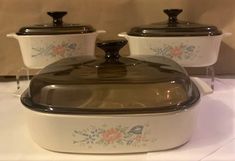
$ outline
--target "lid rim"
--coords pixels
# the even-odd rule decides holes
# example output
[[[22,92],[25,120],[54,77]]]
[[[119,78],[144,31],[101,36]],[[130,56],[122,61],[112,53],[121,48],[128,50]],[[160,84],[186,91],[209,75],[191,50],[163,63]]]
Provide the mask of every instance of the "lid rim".
[[[28,89],[22,94],[20,99],[22,104],[27,108],[33,111],[50,114],[55,114],[76,115],[103,115],[126,114],[150,114],[148,113],[157,114],[161,114],[173,112],[183,111],[190,108],[199,101],[200,97],[200,93],[198,89],[195,84],[192,82],[193,94],[188,100],[187,100],[178,105],[167,106],[155,108],[154,107],[148,108],[131,109],[125,108],[125,110],[121,109],[110,110],[104,109],[100,110],[92,109],[88,109],[70,108],[70,110],[64,110],[69,108],[58,107],[60,108],[48,106],[47,104],[47,106],[34,103],[30,98],[28,91]]]
[[[186,34],[182,35],[178,34],[180,35],[175,34],[174,36],[174,34],[164,35],[145,35],[147,34],[143,35],[145,34],[141,35],[135,34],[128,34],[130,33],[126,34],[129,36],[140,37],[197,37],[206,36],[204,37],[213,36],[217,36],[222,35],[222,33],[214,34],[194,34],[196,35],[192,34]]]
[[[199,29],[201,28],[189,29],[186,30],[182,28],[156,28],[158,29],[150,28],[146,28],[146,27],[141,29],[139,28],[133,28],[126,34],[130,36],[148,37],[170,37],[168,36],[176,37],[183,36],[181,37],[190,36],[213,36],[222,35],[222,31],[218,30],[214,31],[209,30],[205,30],[203,31]]]
[[[54,12],[48,12],[48,16],[49,15],[53,18],[53,22],[49,24],[43,24],[27,25],[20,28],[16,34],[19,35],[54,35],[63,34],[84,33],[88,33],[96,31],[93,27],[93,26],[86,24],[79,24],[69,23],[65,23],[62,21],[62,17],[68,12],[64,11],[56,11]]]
[[[82,34],[93,33],[97,31],[95,30],[91,31],[83,32],[64,32],[50,33],[23,33],[17,32],[16,34],[20,36],[26,36],[41,35],[62,35],[77,34]]]
[[[165,9],[164,11],[168,16],[168,21],[161,22],[148,24],[149,25],[143,25],[132,27],[128,33],[126,34],[131,35],[138,36],[155,37],[153,36],[158,37],[158,35],[165,36],[190,36],[188,35],[197,36],[211,35],[210,36],[216,35],[220,35],[221,31],[215,26],[214,25],[210,25],[194,23],[186,21],[182,21],[177,19],[177,15],[182,12],[182,9]]]

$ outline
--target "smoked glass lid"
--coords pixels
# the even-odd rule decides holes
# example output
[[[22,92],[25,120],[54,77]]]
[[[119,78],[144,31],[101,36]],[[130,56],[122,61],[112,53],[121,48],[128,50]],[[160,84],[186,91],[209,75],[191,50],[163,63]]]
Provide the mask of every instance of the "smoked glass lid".
[[[20,29],[17,33],[19,35],[49,35],[68,34],[77,34],[90,33],[95,31],[95,30],[92,26],[88,25],[76,24],[70,24],[64,23],[62,19],[67,13],[68,12],[62,11],[57,11],[53,12],[47,12],[48,15],[52,17],[53,20],[51,24],[42,24],[30,26],[26,26],[21,28]]]
[[[28,89],[24,93],[21,97],[22,103],[29,109],[41,112],[67,114],[120,114],[155,113],[170,112],[190,108],[193,104],[197,102],[200,96],[197,87],[190,80],[185,70],[175,62],[165,57],[152,56],[120,57],[119,50],[127,43],[126,40],[114,40],[98,43],[97,46],[103,49],[106,53],[104,57],[100,58],[85,56],[64,59],[52,64],[41,70],[41,72],[32,79]]]
[[[183,21],[178,20],[177,17],[183,10],[181,9],[166,9],[165,8],[164,13],[168,15],[168,21],[150,24],[151,25],[145,25],[131,28],[131,29],[128,33],[128,35],[134,36],[153,37],[161,37],[174,36],[172,37],[181,36],[211,36],[220,35],[223,33],[219,30],[218,30],[216,26],[210,25],[205,25]]]

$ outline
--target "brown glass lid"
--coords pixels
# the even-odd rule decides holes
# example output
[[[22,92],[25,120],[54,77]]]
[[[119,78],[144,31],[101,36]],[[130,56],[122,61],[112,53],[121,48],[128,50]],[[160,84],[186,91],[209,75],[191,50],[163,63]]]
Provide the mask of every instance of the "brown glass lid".
[[[190,80],[185,70],[175,62],[167,58],[154,56],[150,57],[142,56],[146,58],[136,57],[120,57],[119,50],[128,42],[125,40],[115,40],[98,43],[97,46],[101,48],[106,52],[105,57],[99,58],[84,56],[64,59],[52,64],[41,70],[39,74],[32,79],[29,87],[21,97],[22,103],[29,109],[41,112],[67,114],[126,114],[149,113],[155,113],[170,112],[190,108],[193,104],[197,102],[200,96],[197,88]]]
[[[26,26],[21,28],[20,29],[17,33],[17,35],[50,35],[67,34],[77,34],[90,33],[95,31],[95,30],[92,26],[88,25],[76,24],[70,24],[64,23],[62,19],[67,13],[68,12],[62,11],[57,11],[53,12],[47,12],[47,14],[53,18],[53,22],[50,24],[42,24],[30,26]]]
[[[220,35],[223,33],[219,30],[218,30],[216,26],[210,25],[205,25],[183,21],[178,20],[177,17],[183,10],[181,9],[166,9],[165,8],[164,13],[168,15],[168,21],[164,22],[155,23],[148,25],[139,26],[131,28],[131,29],[128,33],[128,35],[132,36],[153,37],[161,37],[174,36],[172,37],[181,36],[211,36]]]

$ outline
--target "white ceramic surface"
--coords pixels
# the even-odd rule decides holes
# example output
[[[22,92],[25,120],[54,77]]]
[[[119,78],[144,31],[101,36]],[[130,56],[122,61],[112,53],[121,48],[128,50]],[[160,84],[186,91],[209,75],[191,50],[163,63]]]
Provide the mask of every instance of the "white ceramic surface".
[[[78,153],[103,153],[107,154],[114,153],[129,153],[146,152],[164,150],[174,148],[184,144],[189,140],[193,132],[196,122],[197,112],[200,105],[200,99],[196,104],[188,109],[174,112],[164,113],[136,114],[96,115],[76,115],[56,114],[44,113],[33,111],[27,108],[25,108],[29,130],[34,141],[44,148],[54,151]],[[200,86],[201,92],[205,94],[211,93],[208,86],[200,81],[194,80]]]
[[[87,54],[94,55],[95,47],[95,43],[97,35],[101,33],[105,33],[105,31],[100,30],[95,32],[83,34],[75,34],[53,35],[18,35],[14,33],[8,34],[7,37],[9,37],[17,39],[19,43],[23,59],[24,64],[29,68],[34,69],[40,69],[54,62],[63,58],[71,57],[81,55]]]
[[[215,36],[204,36],[182,37],[146,37],[130,36],[125,32],[118,34],[118,36],[123,37],[127,39],[129,43],[130,53],[132,55],[146,55],[144,54],[151,55],[164,56],[170,58],[174,60],[181,65],[185,67],[201,67],[213,65],[217,60],[221,41],[223,37],[231,35],[231,33],[225,33],[221,35]]]
[[[174,113],[162,114],[142,114],[110,115],[70,115],[48,114],[33,111],[26,108],[27,121],[31,135],[34,141],[44,148],[49,150],[61,152],[86,153],[102,153],[106,154],[111,153],[128,153],[145,152],[169,149],[179,146],[187,142],[190,138],[195,125],[197,108],[193,107],[188,110]]]

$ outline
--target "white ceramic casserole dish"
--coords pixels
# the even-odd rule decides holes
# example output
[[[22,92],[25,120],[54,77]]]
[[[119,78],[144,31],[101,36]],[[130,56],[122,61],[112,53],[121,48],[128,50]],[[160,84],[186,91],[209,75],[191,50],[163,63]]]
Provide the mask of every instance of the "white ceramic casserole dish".
[[[167,22],[163,22],[140,26],[131,28],[131,29],[128,33],[124,32],[119,34],[118,35],[127,39],[129,43],[130,50],[130,54],[133,55],[149,54],[168,57],[174,60],[181,65],[185,67],[201,67],[210,66],[216,63],[218,56],[221,42],[223,37],[231,35],[231,33],[223,33],[214,26],[208,25],[203,25],[189,22],[181,21],[177,20],[177,15],[183,11],[180,9],[167,9],[163,11],[169,16],[169,20]]]
[[[23,27],[16,33],[11,33],[6,36],[17,39],[19,43],[23,59],[24,64],[29,68],[34,69],[41,69],[47,65],[52,63],[63,58],[69,57],[73,57],[79,55],[89,54],[92,55],[94,54],[96,38],[98,34],[106,32],[102,30],[96,31],[92,26],[88,25],[75,24],[71,24],[63,23],[62,18],[67,12],[47,12],[53,19],[53,24],[46,24],[30,26]]]
[[[198,79],[194,78],[195,83],[190,79],[184,69],[173,61],[167,58],[154,56],[150,59],[134,58],[120,57],[118,50],[127,42],[123,41],[106,41],[97,45],[106,51],[105,59],[97,59],[93,57],[81,57],[64,59],[46,67],[37,75],[32,79],[29,87],[21,97],[21,101],[25,108],[29,130],[34,141],[44,148],[54,151],[76,153],[110,154],[121,153],[131,153],[146,152],[170,149],[183,145],[189,140],[195,127],[198,110],[200,106],[201,97],[198,88],[202,89],[204,93],[210,93],[211,89],[204,83]]]

